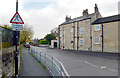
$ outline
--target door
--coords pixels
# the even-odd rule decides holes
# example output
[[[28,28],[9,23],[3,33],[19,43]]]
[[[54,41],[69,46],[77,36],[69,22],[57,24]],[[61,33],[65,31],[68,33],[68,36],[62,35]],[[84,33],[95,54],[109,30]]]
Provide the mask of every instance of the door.
[[[54,42],[54,48],[57,48],[57,42]]]

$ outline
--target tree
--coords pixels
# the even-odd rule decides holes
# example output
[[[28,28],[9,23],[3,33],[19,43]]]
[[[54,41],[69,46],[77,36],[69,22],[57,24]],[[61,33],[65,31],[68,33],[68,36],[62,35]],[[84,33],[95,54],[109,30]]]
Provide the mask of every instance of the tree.
[[[23,29],[24,30],[20,32],[20,43],[25,43],[29,41],[33,36],[34,33],[33,32],[32,27],[31,27],[26,24],[25,24]]]
[[[4,25],[4,28],[12,29],[12,27],[8,25]]]
[[[45,38],[49,43],[50,44],[51,44],[51,40],[52,40],[56,39],[56,35],[54,34],[47,34],[45,37]]]
[[[48,44],[50,43],[46,40],[40,40],[40,44]]]

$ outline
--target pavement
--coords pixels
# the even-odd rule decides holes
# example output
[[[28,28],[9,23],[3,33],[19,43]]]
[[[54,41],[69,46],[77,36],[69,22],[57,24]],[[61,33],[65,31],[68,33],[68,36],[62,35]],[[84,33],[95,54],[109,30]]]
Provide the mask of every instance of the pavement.
[[[29,55],[31,54],[27,52],[27,50],[22,48],[21,62],[21,71],[20,76],[25,76],[23,77],[27,76],[31,76],[29,77],[34,76],[39,76],[37,77],[42,76],[47,76],[44,78],[48,77],[46,78],[50,78],[50,75],[47,69],[46,71],[37,60],[31,55]]]
[[[113,59],[105,57],[102,57],[102,54],[100,56],[98,53],[94,53],[94,55],[91,51],[91,53],[86,53],[88,52],[85,53],[81,51],[80,52],[82,53],[78,53],[76,52],[75,54],[75,51],[68,51],[67,49],[67,51],[56,49],[50,49],[46,47],[37,47],[31,46],[31,48],[35,48],[35,49],[53,56],[59,60],[63,65],[67,71],[69,75],[74,76],[118,76],[118,69],[119,71],[118,65],[118,61],[117,59]],[[105,56],[107,55],[108,57],[107,53],[106,55],[103,54]]]

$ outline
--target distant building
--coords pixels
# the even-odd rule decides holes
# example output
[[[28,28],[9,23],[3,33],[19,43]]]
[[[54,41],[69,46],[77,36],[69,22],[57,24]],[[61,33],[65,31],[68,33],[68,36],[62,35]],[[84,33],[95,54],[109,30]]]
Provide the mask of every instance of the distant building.
[[[38,46],[39,46],[39,40],[40,39],[36,38],[34,39],[33,39],[32,43]]]
[[[58,39],[59,45],[58,43],[59,47],[59,48],[63,49],[78,50],[82,50],[91,51],[92,49],[92,27],[91,23],[97,19],[102,17],[97,6],[97,4],[95,4],[94,11],[94,13],[90,14],[88,13],[88,9],[84,10],[83,11],[83,16],[82,16],[75,18],[71,19],[71,15],[70,17],[66,16],[66,21],[60,25],[59,26],[59,35]]]
[[[51,40],[51,44],[50,48],[57,48],[57,40]]]
[[[120,45],[120,41],[118,41],[118,36],[119,38],[120,34],[117,33],[119,33],[118,30],[119,32],[118,28],[118,24],[120,21],[120,15],[113,15],[115,16],[103,17],[105,18],[100,18],[96,20],[92,23],[92,51],[108,52],[116,52],[114,53],[118,52],[119,48],[118,45]]]

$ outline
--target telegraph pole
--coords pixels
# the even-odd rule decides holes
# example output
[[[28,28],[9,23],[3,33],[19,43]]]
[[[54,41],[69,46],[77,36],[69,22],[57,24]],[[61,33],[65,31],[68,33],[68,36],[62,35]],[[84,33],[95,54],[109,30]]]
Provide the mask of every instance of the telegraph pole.
[[[18,44],[18,30],[16,28],[16,46],[15,59],[15,77],[17,78],[18,76],[18,52],[17,48]],[[16,0],[16,12],[18,12],[18,0]]]

